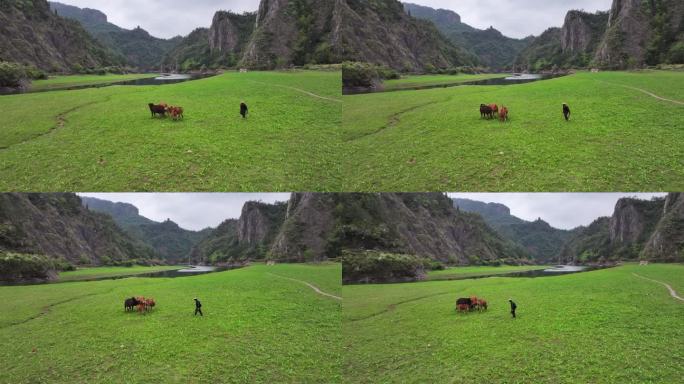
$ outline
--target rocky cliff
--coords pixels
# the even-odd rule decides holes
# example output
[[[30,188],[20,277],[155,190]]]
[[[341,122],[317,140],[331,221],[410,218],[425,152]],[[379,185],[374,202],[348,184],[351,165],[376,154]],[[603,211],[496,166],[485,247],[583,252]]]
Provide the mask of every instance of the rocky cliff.
[[[101,44],[88,34],[78,22],[60,17],[52,12],[47,0],[2,0],[0,6],[0,60],[20,63],[26,65],[32,65],[46,71],[53,72],[62,72],[79,71],[85,68],[98,68],[113,65],[123,64],[123,60]]]
[[[334,17],[335,9],[339,6],[340,0],[261,0],[256,17],[256,22],[254,31],[245,49],[241,65],[256,68],[272,68],[292,65],[302,65],[311,63],[322,64],[337,62],[337,57],[332,42],[332,36],[333,30],[339,28],[333,24],[341,19]]]
[[[151,220],[139,214],[138,208],[131,204],[123,203],[117,203],[89,197],[82,197],[82,202],[89,210],[109,214],[119,226],[131,237],[149,246],[156,251],[159,257],[170,263],[180,263],[187,262],[190,258],[193,247],[211,232],[211,228],[201,231],[186,230],[171,220],[160,222]]]
[[[646,244],[642,253],[642,257],[649,260],[658,260],[672,262],[680,262],[684,261],[684,193],[672,193],[666,198],[662,212],[661,218],[655,228]]]
[[[505,36],[500,32],[492,27],[485,30],[475,28],[462,22],[460,16],[452,10],[437,9],[410,3],[404,3],[404,8],[408,14],[416,18],[427,20],[435,24],[439,31],[455,45],[464,49],[478,58],[481,64],[493,68],[503,68],[510,67],[519,53],[528,45],[531,39],[516,39]]]
[[[603,11],[595,14],[574,10],[567,13],[561,32],[561,48],[562,52],[570,56],[577,55],[590,55],[594,52],[605,32],[607,26],[608,14]]]
[[[671,194],[666,198],[659,198],[648,201],[629,198],[619,200],[611,217],[598,219],[588,227],[577,230],[564,246],[559,255],[560,262],[573,263],[585,263],[643,259],[657,261],[683,261],[684,233],[684,210],[682,206],[683,194]]]
[[[500,234],[504,238],[516,243],[525,250],[537,263],[551,263],[556,261],[559,252],[573,232],[555,228],[540,219],[532,222],[521,219],[511,214],[509,208],[503,204],[493,203],[486,203],[464,199],[454,199],[454,205],[462,210],[479,214],[483,217],[487,224]]]
[[[243,261],[249,259],[263,259],[268,256],[273,243],[281,228],[285,219],[287,203],[268,204],[257,202],[249,202],[244,205],[239,220],[229,219],[224,222],[196,245],[192,252],[192,258],[199,262],[214,263]]]
[[[148,259],[156,256],[153,250],[130,237],[117,226],[110,216],[90,211],[82,206],[80,198],[73,194],[30,194],[2,193],[0,197],[0,251],[9,251],[21,253],[46,255],[52,258],[61,258],[76,264],[99,264],[137,259]]]
[[[477,64],[477,58],[460,48],[455,46],[444,37],[430,21],[416,19],[405,12],[402,3],[396,0],[363,1],[359,0],[336,0],[336,12],[341,21],[338,25],[334,36],[336,49],[340,57],[346,60],[367,62],[387,66],[402,71],[421,71]]]
[[[684,3],[680,0],[614,0],[611,9],[606,32],[596,52],[595,60],[601,66],[612,68],[621,68],[639,66],[646,64],[653,65],[666,62],[684,62],[684,59],[674,52],[678,43],[684,42]]]

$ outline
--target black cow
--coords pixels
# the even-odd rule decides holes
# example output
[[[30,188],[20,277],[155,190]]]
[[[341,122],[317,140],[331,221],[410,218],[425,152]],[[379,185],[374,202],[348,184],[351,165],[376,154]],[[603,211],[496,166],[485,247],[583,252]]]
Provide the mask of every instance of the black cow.
[[[148,104],[151,114],[153,119],[156,115],[160,115],[161,117],[165,117],[167,111],[165,105],[156,105],[152,103]]]
[[[481,104],[480,108],[481,118],[493,118],[493,110],[491,107],[484,104]]]
[[[136,306],[141,303],[135,298],[133,297],[125,300],[125,311],[133,311],[135,307]]]

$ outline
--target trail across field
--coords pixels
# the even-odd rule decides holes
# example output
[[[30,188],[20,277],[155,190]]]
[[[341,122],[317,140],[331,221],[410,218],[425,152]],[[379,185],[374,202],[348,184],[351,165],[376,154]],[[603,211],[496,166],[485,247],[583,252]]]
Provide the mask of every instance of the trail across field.
[[[635,90],[641,92],[659,100],[669,102],[680,105],[684,106],[684,102],[676,100],[674,100],[662,97],[655,94],[644,89],[614,83],[610,82],[602,81],[602,83],[618,86],[629,89]]]
[[[684,302],[684,298],[680,297],[677,293],[669,284],[656,280],[652,279],[633,273],[634,276],[647,280],[660,284],[666,287],[668,290],[671,296],[676,299]]]
[[[293,278],[287,277],[272,273],[269,273],[269,274],[282,278],[301,283],[307,286],[313,290],[318,294],[320,295],[329,297],[338,300],[342,300],[342,298],[338,296],[328,293],[325,292],[321,290],[316,286],[308,282],[301,280]]]
[[[307,91],[307,90],[295,87],[281,85],[265,83],[266,82],[253,81],[252,82],[263,85],[269,86],[273,86],[292,90],[317,98],[329,101],[338,102],[342,102],[342,100],[323,96]]]

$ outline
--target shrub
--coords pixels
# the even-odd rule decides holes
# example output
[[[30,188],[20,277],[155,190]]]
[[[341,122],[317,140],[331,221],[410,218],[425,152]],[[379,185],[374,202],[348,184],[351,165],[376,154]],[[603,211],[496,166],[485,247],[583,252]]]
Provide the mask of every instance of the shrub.
[[[28,78],[25,69],[20,65],[15,63],[5,62],[0,62],[0,87],[4,87],[17,88],[24,86]]]
[[[38,279],[45,280],[52,279],[56,277],[54,262],[46,256],[42,255],[35,255],[12,253],[2,253],[0,256],[0,280],[11,281],[18,281],[32,279]]]
[[[396,254],[373,251],[344,251],[341,258],[342,262],[343,283],[370,283],[401,282],[419,280],[423,279],[425,276],[423,260],[417,256],[400,254]]]
[[[376,87],[384,80],[400,78],[400,74],[396,71],[390,68],[375,65],[367,63],[357,62],[346,62],[342,64],[342,69],[343,85],[346,87]]]
[[[672,46],[669,52],[669,60],[671,64],[684,64],[684,41],[676,43]]]

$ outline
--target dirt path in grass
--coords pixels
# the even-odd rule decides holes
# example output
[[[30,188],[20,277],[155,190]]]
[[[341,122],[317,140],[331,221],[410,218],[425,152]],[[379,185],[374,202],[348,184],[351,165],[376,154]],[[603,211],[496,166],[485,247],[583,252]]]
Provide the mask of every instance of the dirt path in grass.
[[[634,276],[650,281],[660,284],[666,287],[668,290],[671,296],[676,299],[684,302],[684,298],[680,297],[677,293],[670,285],[660,281],[652,279],[633,273]]]
[[[351,319],[350,322],[355,322],[370,319],[378,316],[395,310],[398,305],[409,303],[421,300],[434,297],[453,293],[453,291],[449,291],[447,292],[443,292],[431,294],[405,300],[395,303],[390,304],[384,309],[380,311],[358,318]]]
[[[294,87],[268,83],[251,80],[248,80],[254,83],[270,86],[273,86],[292,90],[309,95],[309,96],[329,101],[336,102],[342,102],[342,100],[338,99],[331,98],[323,96],[307,91],[303,89]]]
[[[109,95],[106,99],[99,101],[94,101],[79,105],[62,112],[55,116],[55,125],[48,128],[46,131],[35,134],[23,140],[13,144],[6,146],[0,146],[0,150],[6,150],[18,145],[21,145],[34,140],[38,139],[64,127],[67,121],[66,116],[71,113],[83,108],[96,104],[100,103],[104,103],[109,102],[110,98]]]
[[[675,104],[684,106],[684,102],[665,98],[643,89],[635,87],[604,81],[600,80],[600,81],[604,83],[618,86],[629,89],[638,91],[648,95],[659,100],[673,103]]]
[[[269,272],[269,274],[285,279],[297,282],[303,284],[307,286],[313,290],[318,294],[324,296],[332,298],[336,300],[342,300],[342,298],[329,293],[327,293],[321,290],[316,286],[312,284],[305,281],[292,278],[272,273]]]

